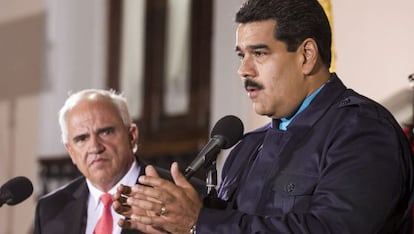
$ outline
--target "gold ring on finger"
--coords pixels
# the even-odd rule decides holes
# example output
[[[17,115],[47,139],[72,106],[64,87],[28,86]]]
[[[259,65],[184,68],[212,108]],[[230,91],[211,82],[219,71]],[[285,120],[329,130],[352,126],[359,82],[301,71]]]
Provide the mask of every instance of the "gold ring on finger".
[[[167,212],[167,211],[165,207],[166,206],[162,206],[160,210],[160,216],[165,216]]]

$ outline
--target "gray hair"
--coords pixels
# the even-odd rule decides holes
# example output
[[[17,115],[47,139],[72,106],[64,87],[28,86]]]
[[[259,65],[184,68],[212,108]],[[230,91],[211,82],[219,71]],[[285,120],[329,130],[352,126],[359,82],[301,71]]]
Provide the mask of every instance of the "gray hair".
[[[69,111],[73,109],[80,101],[85,100],[93,96],[96,97],[101,97],[109,99],[117,108],[118,110],[124,125],[127,127],[131,126],[132,122],[129,112],[126,99],[122,94],[115,93],[117,92],[113,90],[91,89],[86,89],[75,93],[71,94],[67,99],[62,107],[59,112],[59,123],[61,130],[61,138],[63,143],[66,144],[68,141],[68,131],[67,122],[66,118]]]

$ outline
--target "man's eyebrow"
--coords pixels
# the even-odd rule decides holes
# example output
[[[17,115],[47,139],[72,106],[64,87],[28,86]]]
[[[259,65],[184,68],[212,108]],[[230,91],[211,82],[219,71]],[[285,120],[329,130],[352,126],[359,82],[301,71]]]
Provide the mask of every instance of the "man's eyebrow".
[[[258,49],[265,49],[269,48],[268,45],[264,44],[258,44],[256,45],[252,45],[248,46],[248,48],[253,50]]]
[[[103,132],[110,131],[114,131],[115,127],[113,126],[104,126],[106,127],[98,128],[96,131],[98,134]]]
[[[254,45],[251,45],[247,46],[247,49],[251,50],[262,49],[268,49],[269,47],[268,45],[264,44],[258,44]],[[241,51],[240,47],[238,46],[236,46],[235,50],[236,52]]]
[[[81,133],[77,135],[76,135],[71,139],[75,142],[76,142],[80,140],[82,138],[84,138],[90,135],[87,133]]]

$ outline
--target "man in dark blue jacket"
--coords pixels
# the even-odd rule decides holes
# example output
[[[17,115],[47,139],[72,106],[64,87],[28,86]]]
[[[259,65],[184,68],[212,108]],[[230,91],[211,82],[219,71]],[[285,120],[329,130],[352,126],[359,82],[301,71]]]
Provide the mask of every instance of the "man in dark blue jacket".
[[[124,225],[143,230],[153,227],[152,233],[167,231],[174,233],[184,233],[194,229],[198,233],[318,233],[411,233],[412,225],[411,213],[413,185],[413,164],[411,151],[407,140],[394,118],[384,107],[346,87],[336,75],[329,72],[331,57],[331,32],[328,20],[320,4],[315,0],[248,0],[236,14],[237,27],[236,51],[240,59],[239,73],[256,112],[272,119],[268,125],[246,134],[230,154],[223,168],[223,179],[219,189],[219,197],[226,202],[226,209],[219,209],[203,206],[193,189],[179,172],[176,163],[171,169],[175,184],[162,179],[148,166],[147,176],[140,177],[140,182],[151,187],[137,185],[133,187],[128,204],[132,206],[133,215]]]

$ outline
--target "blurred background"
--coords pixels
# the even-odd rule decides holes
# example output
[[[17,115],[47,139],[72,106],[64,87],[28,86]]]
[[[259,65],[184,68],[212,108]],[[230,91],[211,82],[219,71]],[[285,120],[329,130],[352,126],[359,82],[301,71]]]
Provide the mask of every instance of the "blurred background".
[[[210,130],[216,121],[225,115],[234,114],[242,119],[246,132],[266,123],[269,119],[255,115],[237,75],[238,59],[234,52],[235,32],[234,14],[243,0],[73,0],[0,0],[0,185],[17,176],[25,176],[31,179],[35,189],[33,195],[22,203],[12,207],[6,205],[0,208],[0,234],[15,234],[30,233],[37,198],[65,183],[79,173],[73,167],[61,142],[57,114],[69,92],[87,88],[112,88],[122,92],[127,96],[133,116],[140,129],[140,144],[139,155],[166,168],[172,160],[177,160],[185,167],[208,139]],[[390,109],[402,126],[411,125],[413,109],[413,92],[407,77],[414,72],[414,45],[412,41],[414,37],[414,1],[402,0],[395,2],[382,0],[350,1],[331,0],[328,5],[334,35],[335,70],[346,85],[383,104]],[[219,165],[226,156],[224,151],[218,161]]]

